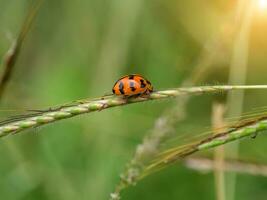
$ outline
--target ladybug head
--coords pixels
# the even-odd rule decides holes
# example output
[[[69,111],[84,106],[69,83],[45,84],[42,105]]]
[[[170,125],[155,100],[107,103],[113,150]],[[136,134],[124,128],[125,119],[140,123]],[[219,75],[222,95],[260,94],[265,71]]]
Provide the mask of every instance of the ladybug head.
[[[150,81],[147,81],[147,89],[150,93],[153,92],[153,87]]]

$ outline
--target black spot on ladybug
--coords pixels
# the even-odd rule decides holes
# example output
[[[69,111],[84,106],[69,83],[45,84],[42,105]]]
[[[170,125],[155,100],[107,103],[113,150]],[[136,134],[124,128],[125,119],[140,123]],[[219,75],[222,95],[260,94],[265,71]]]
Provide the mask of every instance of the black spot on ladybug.
[[[130,80],[134,79],[134,75],[129,75],[129,79],[132,79]]]
[[[136,90],[134,81],[130,81],[130,85],[131,91],[135,92],[134,91]]]
[[[124,86],[123,82],[120,82],[119,85],[119,90],[121,94],[124,94]]]
[[[140,79],[141,84],[141,88],[145,88],[146,86],[145,81],[142,79]]]
[[[113,94],[115,94],[115,90],[113,88],[112,90]]]

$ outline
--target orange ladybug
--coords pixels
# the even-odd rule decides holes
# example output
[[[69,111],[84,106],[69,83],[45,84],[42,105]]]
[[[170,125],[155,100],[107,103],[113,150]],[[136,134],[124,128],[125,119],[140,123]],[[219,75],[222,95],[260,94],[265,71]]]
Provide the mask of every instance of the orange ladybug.
[[[149,81],[142,76],[138,74],[130,74],[132,75],[128,75],[124,76],[117,81],[114,85],[112,90],[113,94],[118,95],[122,95],[126,97],[136,96],[143,95],[147,95],[153,92],[153,87],[150,81]]]

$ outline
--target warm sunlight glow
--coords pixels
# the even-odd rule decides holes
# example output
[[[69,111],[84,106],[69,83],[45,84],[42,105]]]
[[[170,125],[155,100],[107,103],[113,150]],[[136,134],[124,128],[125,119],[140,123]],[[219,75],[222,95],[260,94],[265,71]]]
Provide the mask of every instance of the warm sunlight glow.
[[[259,8],[263,10],[264,8],[264,10],[267,9],[267,0],[258,0],[258,2]]]

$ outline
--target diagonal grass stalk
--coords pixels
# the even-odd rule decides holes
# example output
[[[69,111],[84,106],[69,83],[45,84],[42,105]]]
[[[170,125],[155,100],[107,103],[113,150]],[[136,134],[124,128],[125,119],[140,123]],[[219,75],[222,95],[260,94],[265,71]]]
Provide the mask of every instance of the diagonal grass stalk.
[[[128,105],[126,104],[141,102],[150,100],[165,99],[165,98],[178,97],[184,95],[194,95],[208,93],[206,94],[213,93],[224,92],[233,90],[250,89],[267,89],[267,85],[247,85],[249,86],[241,85],[232,86],[230,85],[219,85],[215,86],[204,86],[184,88],[180,88],[158,91],[152,93],[148,96],[144,96],[135,98],[125,98],[117,96],[109,96],[90,100],[78,101],[72,104],[67,105],[63,105],[55,109],[49,109],[45,111],[38,111],[35,113],[26,114],[21,116],[15,116],[8,119],[4,121],[0,122],[0,137],[8,135],[17,133],[27,129],[42,126],[42,125],[52,123],[60,120],[95,111],[101,111],[101,110],[117,106]]]
[[[164,156],[157,161],[150,165],[145,169],[144,174],[140,177],[143,177],[158,169],[161,169],[178,160],[188,156],[196,152],[213,148],[220,146],[227,143],[241,139],[247,137],[255,138],[257,134],[263,131],[267,130],[267,116],[266,114],[261,117],[253,119],[249,122],[245,122],[245,123],[236,127],[229,127],[227,131],[219,133],[196,142],[182,148],[175,148],[168,150],[167,149],[168,153],[164,154]]]

